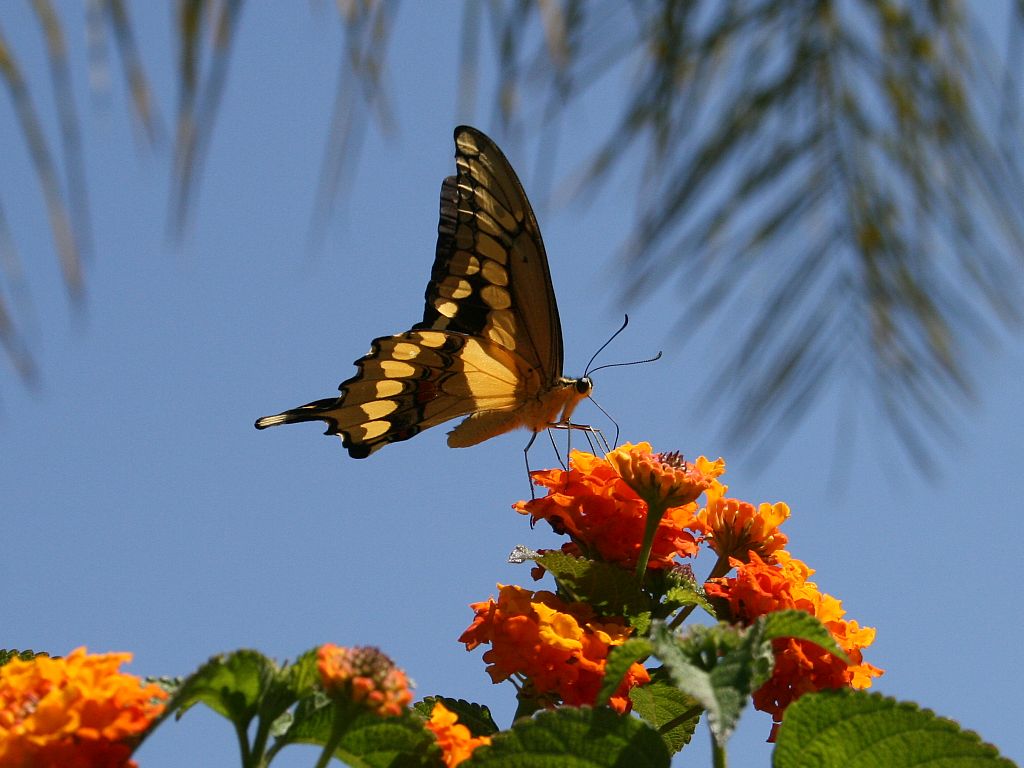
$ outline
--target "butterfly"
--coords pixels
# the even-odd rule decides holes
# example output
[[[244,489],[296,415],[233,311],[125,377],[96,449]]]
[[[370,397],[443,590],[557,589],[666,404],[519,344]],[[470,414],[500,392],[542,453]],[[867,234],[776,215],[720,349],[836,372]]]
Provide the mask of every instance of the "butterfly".
[[[522,426],[536,434],[551,427],[569,427],[574,408],[592,391],[591,379],[562,377],[563,353],[561,327],[547,260],[536,218],[517,175],[498,146],[478,129],[462,125],[454,130],[457,173],[442,182],[436,255],[426,293],[423,320],[405,332],[372,340],[370,353],[355,361],[358,372],[339,386],[339,397],[322,399],[255,421],[258,429],[289,423],[323,420],[328,426],[325,434],[338,434],[352,458],[365,458],[386,444],[407,440],[423,430],[458,417],[467,417],[447,435],[449,447],[467,447]]]

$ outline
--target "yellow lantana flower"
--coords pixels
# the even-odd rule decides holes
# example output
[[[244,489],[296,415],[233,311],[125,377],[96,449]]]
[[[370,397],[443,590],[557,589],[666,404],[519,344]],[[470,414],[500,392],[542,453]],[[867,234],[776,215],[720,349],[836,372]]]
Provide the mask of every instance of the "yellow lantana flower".
[[[36,657],[30,660],[12,659],[0,668],[0,766],[7,768],[135,768],[130,756],[141,736],[163,709],[166,692],[155,684],[144,685],[138,677],[117,671],[121,665],[131,660],[131,653],[87,654],[85,647],[73,651],[64,658]]]

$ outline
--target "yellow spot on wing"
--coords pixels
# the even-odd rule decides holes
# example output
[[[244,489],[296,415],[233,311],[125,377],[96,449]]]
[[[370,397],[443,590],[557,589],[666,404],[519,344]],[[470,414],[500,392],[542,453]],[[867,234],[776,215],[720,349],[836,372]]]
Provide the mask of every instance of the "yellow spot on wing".
[[[372,439],[386,433],[390,429],[391,425],[389,421],[377,420],[360,425],[359,429],[363,432],[361,440],[365,440]]]
[[[386,376],[390,378],[400,378],[412,376],[416,373],[416,367],[408,363],[391,360],[381,360],[380,365]]]
[[[508,285],[508,273],[502,266],[492,261],[486,261],[483,267],[483,276],[489,283],[500,286],[504,286]]]
[[[438,291],[440,295],[456,300],[464,298],[472,294],[472,288],[470,284],[467,280],[452,276],[449,276],[438,285]]]
[[[373,420],[380,419],[395,411],[398,407],[398,403],[391,400],[378,400],[362,404],[359,408],[367,419]]]
[[[482,234],[478,237],[477,250],[480,254],[493,261],[501,265],[507,264],[508,251],[496,240],[491,236],[486,234]],[[485,267],[485,276],[486,274],[486,265]]]
[[[508,309],[511,305],[511,298],[508,291],[498,286],[488,285],[481,289],[481,296],[490,308],[494,310],[503,310]]]

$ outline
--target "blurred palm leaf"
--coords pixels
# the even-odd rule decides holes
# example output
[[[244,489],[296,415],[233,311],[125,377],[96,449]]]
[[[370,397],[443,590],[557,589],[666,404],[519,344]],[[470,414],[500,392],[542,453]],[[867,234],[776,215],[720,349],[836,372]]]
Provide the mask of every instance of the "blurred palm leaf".
[[[962,352],[992,334],[992,319],[1016,325],[1024,238],[1019,130],[1002,150],[998,145],[999,78],[980,31],[972,28],[961,3],[828,2],[823,0],[740,2],[654,0],[623,5],[563,2],[560,25],[566,42],[529,53],[511,45],[501,45],[502,113],[531,125],[539,117],[510,111],[511,93],[545,86],[560,101],[583,92],[605,66],[639,67],[617,127],[596,154],[581,187],[603,181],[621,159],[646,154],[640,214],[624,253],[627,302],[642,299],[675,275],[681,299],[676,337],[688,339],[702,323],[729,318],[731,337],[742,339],[711,373],[708,396],[737,403],[724,422],[737,444],[767,449],[826,392],[841,382],[857,382],[873,392],[888,424],[921,467],[929,463],[928,437],[934,429],[953,431],[950,417],[971,393]],[[525,3],[495,6],[498,29],[522,28]],[[863,409],[863,397],[853,397],[846,406]],[[1011,28],[1019,32],[1020,2]],[[541,18],[547,3],[536,3]]]
[[[496,55],[500,80],[495,108],[510,130],[556,121],[565,104],[613,70],[636,72],[616,125],[590,162],[580,189],[595,189],[624,158],[646,155],[638,219],[624,252],[628,302],[644,298],[675,274],[681,297],[677,328],[685,339],[702,323],[727,318],[740,341],[709,379],[716,400],[730,394],[735,403],[724,424],[744,445],[764,445],[840,382],[871,391],[896,436],[923,467],[928,461],[927,437],[937,429],[953,429],[949,418],[971,393],[963,351],[1003,323],[1018,323],[1020,260],[1024,236],[1015,85],[958,2],[897,4],[891,0],[604,0],[511,0],[465,6],[460,112],[474,110],[477,62],[483,50]],[[177,233],[186,225],[227,75],[242,0],[178,0],[179,88],[171,225]],[[334,206],[371,113],[385,129],[392,123],[383,87],[387,45],[399,6],[392,0],[337,0],[346,41],[312,229],[318,231]],[[87,217],[73,110],[60,111],[68,193],[62,193],[27,87],[1,36],[0,66],[44,190],[69,288],[81,286],[75,235],[87,242]],[[152,142],[159,124],[122,0],[91,0],[91,18],[105,20],[118,44],[136,115]],[[49,45],[54,93],[70,102],[58,22],[47,0],[33,2]],[[0,337],[15,360],[13,324],[0,304]],[[1008,29],[1017,41],[1024,4],[1017,2]],[[864,393],[854,392],[848,407],[861,408]]]

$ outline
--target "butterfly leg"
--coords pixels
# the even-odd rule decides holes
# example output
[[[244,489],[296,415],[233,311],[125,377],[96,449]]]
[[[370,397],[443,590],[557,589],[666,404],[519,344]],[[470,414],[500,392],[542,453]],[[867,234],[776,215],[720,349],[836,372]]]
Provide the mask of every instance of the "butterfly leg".
[[[531,469],[528,454],[537,437],[538,432],[532,432],[531,437],[524,450],[524,459],[526,467],[528,481],[530,489],[531,501],[536,499],[534,483],[532,482]]]
[[[579,424],[568,422],[562,423],[554,423],[549,425],[549,435],[551,429],[563,429],[568,431],[567,442],[567,450],[571,452],[571,437],[572,431],[577,430],[585,433],[590,451],[595,454],[610,452],[611,448],[601,429],[590,425]]]
[[[568,469],[566,461],[562,457],[552,432],[552,428],[558,428],[557,425],[551,425],[546,431],[550,441],[557,460],[558,460],[559,464],[564,471]]]

